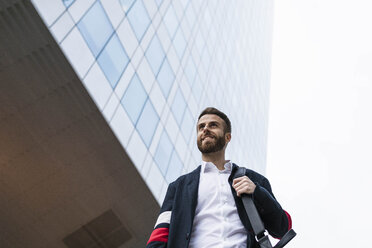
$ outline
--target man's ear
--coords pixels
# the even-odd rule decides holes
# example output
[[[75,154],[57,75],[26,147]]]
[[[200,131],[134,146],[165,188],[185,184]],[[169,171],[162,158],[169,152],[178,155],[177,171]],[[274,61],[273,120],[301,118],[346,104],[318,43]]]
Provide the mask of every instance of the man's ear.
[[[229,132],[225,134],[225,141],[226,143],[230,142],[231,138],[231,133]]]

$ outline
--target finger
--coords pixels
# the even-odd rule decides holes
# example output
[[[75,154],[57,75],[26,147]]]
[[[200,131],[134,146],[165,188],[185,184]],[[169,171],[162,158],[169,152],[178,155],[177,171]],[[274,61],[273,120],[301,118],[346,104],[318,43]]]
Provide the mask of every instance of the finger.
[[[233,181],[233,185],[234,185],[242,181],[244,181],[248,179],[249,181],[250,179],[246,176],[241,176],[243,177],[235,178]]]
[[[243,180],[239,182],[234,185],[233,184],[234,188],[242,187],[240,186],[244,185],[248,185],[250,183],[248,181],[244,180]]]
[[[235,187],[233,188],[240,187],[242,185],[251,185],[254,183],[247,178],[245,178],[243,179],[239,182],[232,186]]]
[[[243,189],[238,189],[240,190],[236,191],[238,196],[240,196],[244,194],[250,194],[250,190],[249,189],[241,188]]]
[[[233,179],[233,185],[234,185],[240,182],[241,181],[241,177]]]
[[[235,189],[237,191],[235,192],[244,193],[248,193],[250,192],[250,188],[249,185],[242,185],[240,186]]]
[[[242,184],[238,186],[235,188],[233,188],[237,191],[238,190],[242,191],[243,189],[244,193],[251,194],[252,194],[255,188],[255,184],[253,183],[245,183],[243,184]]]

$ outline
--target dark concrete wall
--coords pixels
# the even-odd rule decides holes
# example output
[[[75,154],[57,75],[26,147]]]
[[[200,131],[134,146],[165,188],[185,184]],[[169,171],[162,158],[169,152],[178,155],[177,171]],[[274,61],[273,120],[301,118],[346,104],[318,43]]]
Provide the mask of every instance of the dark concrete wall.
[[[155,221],[159,206],[144,182],[82,84],[32,5],[29,1],[4,0],[0,2],[0,207],[0,247],[8,248],[45,247],[66,247],[62,240],[68,235],[98,216],[111,209],[119,218],[132,237],[123,247],[143,247]]]

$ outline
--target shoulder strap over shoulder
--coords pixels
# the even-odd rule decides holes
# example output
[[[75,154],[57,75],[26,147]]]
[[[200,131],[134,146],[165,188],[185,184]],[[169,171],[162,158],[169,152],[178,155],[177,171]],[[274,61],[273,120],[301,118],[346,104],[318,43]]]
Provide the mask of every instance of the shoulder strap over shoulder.
[[[253,202],[252,195],[244,194],[242,196],[242,201],[246,212],[254,232],[257,240],[261,248],[273,248],[267,235],[265,235],[265,229],[262,221],[259,215],[256,207]],[[290,240],[296,236],[296,234],[292,228],[282,238],[276,245],[274,248],[280,248],[285,246]],[[234,173],[233,177],[234,179],[246,175],[246,168],[242,167],[238,167],[237,171]]]

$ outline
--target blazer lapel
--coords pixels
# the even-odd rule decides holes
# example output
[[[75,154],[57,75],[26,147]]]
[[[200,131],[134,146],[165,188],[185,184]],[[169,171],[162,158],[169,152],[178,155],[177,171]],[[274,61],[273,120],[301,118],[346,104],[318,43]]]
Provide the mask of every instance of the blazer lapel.
[[[189,200],[191,209],[192,222],[194,217],[196,208],[198,195],[198,191],[200,176],[201,166],[197,166],[199,167],[193,171],[190,176],[190,180],[188,181],[187,190]]]

